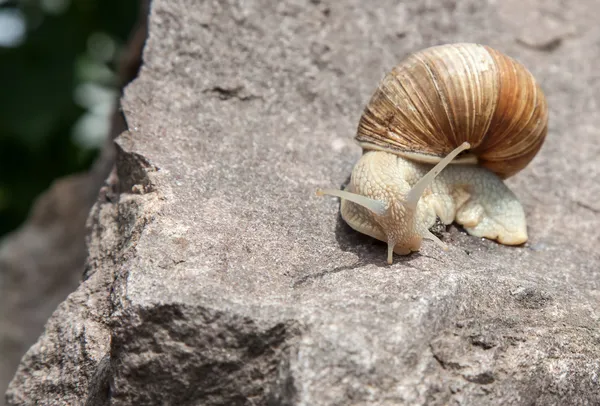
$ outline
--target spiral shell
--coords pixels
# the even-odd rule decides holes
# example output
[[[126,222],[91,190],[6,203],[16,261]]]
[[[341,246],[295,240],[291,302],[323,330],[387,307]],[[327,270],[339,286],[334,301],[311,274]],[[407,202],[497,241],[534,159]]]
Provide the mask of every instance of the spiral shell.
[[[521,64],[509,57],[487,46],[477,44],[461,43],[436,46],[412,54],[385,76],[364,111],[359,123],[356,139],[364,149],[384,150],[402,156],[420,161],[433,163],[438,161],[466,140],[472,147],[468,155],[463,157],[461,162],[476,163],[491,170],[504,179],[518,172],[528,164],[539,150],[547,133],[548,112],[545,96],[531,73]]]

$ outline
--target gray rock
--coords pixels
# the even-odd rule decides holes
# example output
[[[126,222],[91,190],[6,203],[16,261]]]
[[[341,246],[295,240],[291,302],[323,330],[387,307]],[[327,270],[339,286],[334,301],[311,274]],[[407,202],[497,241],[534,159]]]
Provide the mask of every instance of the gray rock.
[[[114,165],[114,138],[126,129],[124,118],[118,109],[111,116],[111,129],[106,143],[95,163],[88,172],[64,177],[55,181],[51,187],[38,198],[26,222],[17,230],[0,240],[0,395],[4,393],[14,375],[21,358],[44,330],[44,325],[60,303],[79,285],[88,254],[85,239],[87,234],[86,223],[91,208],[97,200],[98,192]],[[141,62],[141,53],[146,35],[144,11],[139,22],[120,61],[118,77],[124,85],[135,77]],[[0,406],[5,405],[4,396],[0,396]],[[141,2],[140,7],[144,10],[145,3]]]
[[[25,356],[7,394],[9,404],[171,405],[359,405],[484,405],[591,405],[600,403],[600,258],[597,247],[600,237],[598,142],[600,87],[594,63],[600,56],[596,43],[600,30],[592,15],[598,8],[593,0],[558,2],[401,2],[382,0],[374,6],[358,0],[314,1],[199,2],[155,0],[152,7],[150,32],[140,76],[127,90],[123,104],[130,130],[118,139],[117,178],[92,211],[87,280],[57,309],[39,340]],[[506,247],[467,235],[455,227],[441,233],[452,249],[446,254],[427,242],[421,252],[386,265],[385,246],[352,231],[339,218],[337,201],[314,196],[315,187],[344,184],[361,150],[351,140],[363,106],[382,74],[411,51],[440,42],[469,41],[487,43],[521,60],[543,84],[550,102],[551,120],[548,140],[531,166],[507,182],[525,204],[531,241],[523,247]]]
[[[43,326],[54,310],[79,284],[82,270],[86,257],[85,237],[86,233],[85,224],[90,209],[96,200],[97,192],[105,176],[98,178],[91,174],[80,174],[60,179],[44,194],[38,199],[26,224],[0,241],[0,393],[4,393],[18,366],[21,358],[43,331]],[[4,405],[4,399],[0,399],[0,405]]]

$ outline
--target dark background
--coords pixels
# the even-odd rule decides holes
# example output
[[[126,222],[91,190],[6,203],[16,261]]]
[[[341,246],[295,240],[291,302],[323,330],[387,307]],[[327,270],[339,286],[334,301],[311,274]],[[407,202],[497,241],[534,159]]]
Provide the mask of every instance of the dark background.
[[[116,69],[117,62],[132,29],[139,10],[138,2],[118,0],[43,0],[14,2],[0,1],[0,30],[14,34],[12,41],[3,40],[0,46],[0,237],[14,229],[25,219],[36,196],[48,188],[55,178],[87,169],[92,162],[108,130],[109,116],[118,96]],[[19,36],[18,21],[25,23],[23,35]]]

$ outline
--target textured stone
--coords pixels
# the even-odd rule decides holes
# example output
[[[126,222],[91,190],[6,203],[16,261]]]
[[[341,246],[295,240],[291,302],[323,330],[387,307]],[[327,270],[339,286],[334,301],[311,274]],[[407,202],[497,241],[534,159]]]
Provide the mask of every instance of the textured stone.
[[[86,238],[86,222],[91,208],[97,200],[98,192],[114,165],[115,154],[113,139],[127,128],[122,115],[117,109],[112,116],[111,131],[97,160],[88,172],[69,176],[59,179],[38,198],[26,222],[17,230],[0,240],[0,394],[4,393],[17,368],[21,358],[43,331],[44,325],[60,303],[79,286],[87,255]],[[122,83],[126,83],[135,77],[141,62],[141,52],[146,35],[145,25],[146,13],[142,13],[143,18],[131,39],[119,65],[119,77]],[[4,405],[4,396],[0,396],[0,406]]]
[[[154,0],[142,74],[127,90],[123,103],[129,130],[118,139],[117,170],[92,213],[86,281],[56,310],[40,340],[28,352],[7,394],[10,404],[142,405],[147,404],[426,405],[585,405],[600,404],[600,258],[597,248],[600,236],[598,140],[600,84],[593,64],[600,56],[594,1],[518,2],[443,1],[403,2],[384,0],[372,5],[357,0],[268,2]],[[339,217],[337,200],[315,197],[315,187],[343,185],[362,151],[351,141],[363,106],[381,76],[411,50],[455,40],[486,43],[522,61],[544,85],[552,114],[547,142],[529,167],[507,182],[523,202],[529,222],[530,242],[522,247],[507,247],[469,236],[454,226],[440,233],[451,249],[446,254],[427,242],[421,252],[386,265],[385,245],[353,232]]]
[[[105,176],[96,177],[92,174],[82,174],[64,178],[56,182],[51,189],[38,199],[27,222],[18,230],[5,237],[0,244],[0,392],[4,393],[17,368],[21,358],[42,332],[44,324],[58,305],[78,286],[86,256],[85,235],[85,223],[90,210],[96,199],[96,194]],[[4,399],[0,399],[0,405],[4,405]]]

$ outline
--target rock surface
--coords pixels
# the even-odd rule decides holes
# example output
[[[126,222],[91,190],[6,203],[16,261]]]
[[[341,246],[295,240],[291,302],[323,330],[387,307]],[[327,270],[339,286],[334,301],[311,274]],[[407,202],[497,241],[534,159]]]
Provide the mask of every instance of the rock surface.
[[[113,139],[126,129],[124,118],[118,110],[112,115],[111,132],[103,149],[91,169],[86,173],[68,176],[58,180],[38,198],[26,222],[17,230],[0,240],[0,395],[0,406],[5,405],[4,393],[15,373],[21,358],[43,331],[44,325],[60,303],[79,285],[87,256],[86,237],[87,233],[86,224],[90,210],[97,200],[98,192],[114,165],[115,151]],[[136,76],[141,61],[141,52],[146,35],[145,23],[147,13],[144,12],[120,62],[118,76],[124,85]],[[146,4],[140,3],[143,11]]]
[[[39,341],[27,352],[6,396],[10,405],[46,404],[127,405],[260,405],[447,405],[590,405],[600,403],[600,279],[599,132],[600,81],[594,63],[600,56],[595,0],[485,3],[477,0],[405,2],[382,0],[375,7],[358,0],[215,1],[207,2],[154,0],[142,73],[127,89],[123,105],[130,130],[118,139],[117,178],[112,178],[90,216],[89,256],[85,282],[55,311]],[[507,247],[471,237],[453,226],[442,236],[452,248],[446,254],[427,242],[420,253],[385,264],[385,246],[350,230],[339,218],[337,201],[314,196],[316,186],[341,186],[361,152],[351,139],[363,106],[381,76],[410,51],[439,43],[459,41],[484,42],[521,60],[543,84],[552,113],[547,142],[531,166],[507,182],[524,203],[529,222],[530,243],[523,247]]]

